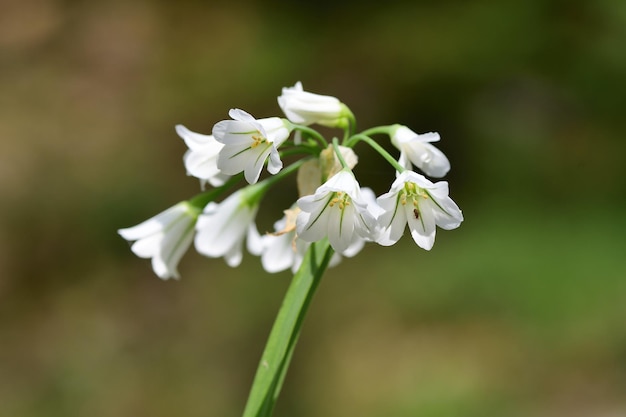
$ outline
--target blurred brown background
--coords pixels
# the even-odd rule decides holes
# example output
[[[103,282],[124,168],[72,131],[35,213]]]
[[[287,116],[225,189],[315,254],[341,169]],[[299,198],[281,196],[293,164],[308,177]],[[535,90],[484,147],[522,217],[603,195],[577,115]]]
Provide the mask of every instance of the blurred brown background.
[[[451,158],[450,191],[467,218],[459,230],[438,233],[433,252],[420,251],[407,236],[391,249],[373,246],[328,272],[314,301],[277,409],[276,416],[601,417],[626,416],[626,172],[624,136],[626,129],[626,3],[620,0],[578,1],[535,0],[408,2],[216,2],[3,0],[0,9],[0,415],[32,417],[125,416],[235,416],[241,413],[262,347],[291,275],[268,276],[255,258],[247,254],[242,267],[230,270],[222,260],[204,259],[192,250],[182,259],[180,282],[163,282],[154,276],[147,261],[136,258],[115,231],[139,222],[199,191],[197,180],[185,176],[181,159],[186,147],[173,131],[176,122],[206,133],[235,106],[262,118],[281,114],[275,100],[282,88],[300,80],[309,91],[337,96],[354,110],[361,128],[400,122],[419,132],[437,131],[443,136],[439,146]],[[382,194],[393,180],[388,168],[367,147],[360,147],[359,180]],[[269,228],[289,200],[267,199],[260,216],[261,227]]]

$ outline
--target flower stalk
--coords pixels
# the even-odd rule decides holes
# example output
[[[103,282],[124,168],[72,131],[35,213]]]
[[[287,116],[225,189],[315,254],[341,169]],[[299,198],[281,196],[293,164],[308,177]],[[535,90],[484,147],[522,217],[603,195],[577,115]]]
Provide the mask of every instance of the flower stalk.
[[[280,392],[306,313],[324,272],[334,252],[326,239],[312,244],[309,248],[299,269],[294,276],[286,294],[271,331],[264,351],[261,358],[242,417],[266,417],[271,416],[274,406]]]

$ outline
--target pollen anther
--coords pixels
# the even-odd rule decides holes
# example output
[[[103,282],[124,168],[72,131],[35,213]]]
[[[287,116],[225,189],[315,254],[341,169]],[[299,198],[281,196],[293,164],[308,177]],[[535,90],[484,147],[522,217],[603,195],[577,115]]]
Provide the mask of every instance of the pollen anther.
[[[256,135],[252,135],[253,143],[251,144],[251,148],[255,148],[256,147],[265,141],[265,138],[262,136]]]

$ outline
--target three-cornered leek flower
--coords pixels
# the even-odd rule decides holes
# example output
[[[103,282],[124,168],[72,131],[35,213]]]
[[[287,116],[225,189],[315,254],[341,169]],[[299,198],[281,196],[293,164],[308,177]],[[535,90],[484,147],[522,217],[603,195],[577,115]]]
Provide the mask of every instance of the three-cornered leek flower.
[[[180,260],[189,247],[193,239],[195,225],[200,209],[186,202],[181,202],[159,214],[133,227],[118,230],[119,234],[128,241],[134,241],[130,249],[138,256],[142,258],[152,258],[152,267],[157,276],[163,279],[174,278],[180,278],[177,267]]]
[[[184,126],[179,124],[175,128],[177,133],[185,142],[188,148],[183,158],[187,174],[199,178],[203,189],[207,182],[215,187],[223,185],[230,176],[225,174],[218,169],[217,164],[218,155],[224,146],[222,143],[217,142],[212,135],[205,135],[193,132],[188,129]]]
[[[432,177],[439,178],[443,177],[450,169],[450,163],[446,156],[438,149],[429,143],[441,140],[439,134],[433,132],[422,134],[417,134],[407,127],[399,125],[395,125],[392,129],[390,134],[392,144],[401,151],[399,160],[400,164],[409,170],[412,170],[412,165],[416,166],[427,175]]]
[[[231,109],[229,115],[234,120],[223,120],[213,126],[213,135],[216,140],[224,145],[218,156],[217,166],[224,174],[233,175],[243,172],[247,182],[253,184],[257,182],[265,161],[269,158],[267,171],[274,175],[281,170],[283,165],[277,149],[289,136],[291,129],[289,122],[277,117],[261,119],[256,119],[245,111],[238,109]]]
[[[274,273],[289,269],[295,272],[301,263],[309,243],[304,241],[296,236],[296,227],[295,223],[297,214],[300,210],[296,209],[285,210],[285,216],[274,223],[274,232],[265,234],[261,238],[261,261],[264,269],[270,273]]]
[[[254,186],[248,186],[233,193],[220,203],[210,202],[199,216],[196,225],[195,247],[198,252],[206,256],[215,258],[223,256],[227,264],[232,267],[238,266],[242,260],[243,243],[246,237],[253,233],[258,234],[254,221],[259,205],[260,198],[256,195],[258,185]],[[261,252],[254,249],[250,252]]]
[[[344,169],[329,179],[316,190],[315,194],[302,197],[296,202],[301,211],[297,218],[297,231],[299,238],[312,243],[328,236],[330,244],[336,252],[342,253],[362,239],[371,240],[376,230],[376,220],[373,215],[368,209],[368,201],[363,197],[358,183],[349,169]]]
[[[282,95],[278,97],[278,103],[288,119],[295,124],[305,125],[318,124],[330,127],[337,127],[344,126],[346,122],[345,119],[349,111],[345,105],[336,98],[331,96],[316,94],[304,91],[301,82],[297,82],[293,87],[286,87],[282,89]]]
[[[377,199],[379,205],[384,211],[378,218],[378,223],[382,229],[377,239],[378,244],[389,246],[397,242],[403,234],[407,223],[413,238],[417,245],[426,250],[430,250],[434,244],[435,238],[436,226],[446,230],[457,228],[463,220],[462,212],[449,196],[448,183],[444,181],[433,183],[423,176],[412,171],[403,171],[394,181],[389,192],[382,195]]]

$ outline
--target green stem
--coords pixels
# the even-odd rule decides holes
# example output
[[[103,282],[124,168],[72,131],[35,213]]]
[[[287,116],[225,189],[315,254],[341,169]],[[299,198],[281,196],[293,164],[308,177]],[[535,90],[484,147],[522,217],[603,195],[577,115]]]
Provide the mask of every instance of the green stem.
[[[328,144],[326,140],[320,133],[313,129],[306,126],[294,124],[292,124],[293,129],[296,130],[303,132],[314,138],[319,142],[320,142],[321,146],[322,149],[327,148]]]
[[[357,135],[352,136],[348,139],[344,145],[349,147],[353,147],[359,140],[359,136],[363,135],[367,136],[371,136],[377,134],[385,134],[389,135],[392,128],[398,125],[391,125],[387,126],[379,126],[372,128],[366,130]]]
[[[289,165],[274,175],[267,178],[260,182],[268,186],[268,187],[273,185],[298,170],[302,164],[308,160],[307,158],[303,158]]]
[[[343,141],[344,145],[348,141],[350,137],[354,135],[356,131],[356,119],[353,113],[348,107],[344,105],[344,111],[347,123],[347,127],[345,129]]]
[[[364,130],[364,131],[360,133],[363,134],[367,136],[370,136],[376,134],[389,134],[391,129],[395,126],[399,126],[397,125],[389,125],[387,126],[379,126],[372,128]]]
[[[259,205],[262,199],[270,188],[278,182],[285,178],[287,176],[297,171],[297,170],[307,159],[300,159],[280,171],[276,174],[265,179],[257,183],[248,185],[242,189],[243,194],[242,198],[246,205],[250,207],[254,207]]]
[[[325,239],[311,244],[303,260],[288,289],[271,331],[256,374],[253,383],[244,412],[242,417],[267,417],[271,416],[274,406],[280,392],[306,313],[323,274],[327,267],[333,252],[327,240]]]
[[[333,146],[334,151],[342,166],[342,168],[346,169],[350,169],[348,165],[344,159],[339,148],[338,138],[333,138],[332,144]]]
[[[392,156],[374,140],[365,134],[362,133],[352,136],[351,141],[355,143],[360,140],[365,142],[373,148],[382,156],[400,173],[406,170],[403,166],[399,164],[397,160]]]
[[[316,156],[319,155],[320,150],[316,147],[314,148],[310,146],[303,145],[299,145],[286,150],[280,152],[281,158],[290,156],[295,155],[301,155],[303,154]]]
[[[205,207],[209,202],[213,201],[226,191],[233,187],[237,183],[243,178],[243,174],[239,174],[234,176],[227,180],[225,184],[197,195],[188,200],[190,204],[201,209]]]

